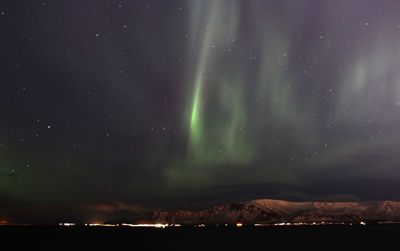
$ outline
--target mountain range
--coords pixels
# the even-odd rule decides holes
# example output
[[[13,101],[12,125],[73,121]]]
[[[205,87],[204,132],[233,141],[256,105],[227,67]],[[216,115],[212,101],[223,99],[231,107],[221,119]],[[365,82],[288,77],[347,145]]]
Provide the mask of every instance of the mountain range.
[[[400,222],[400,202],[391,201],[357,202],[293,202],[280,200],[263,199],[217,206],[206,209],[194,211],[188,210],[154,211],[146,213],[142,222],[163,223],[190,224],[234,224],[238,223],[247,224],[267,224],[290,223],[303,223],[307,224],[318,223],[337,223],[384,222]]]

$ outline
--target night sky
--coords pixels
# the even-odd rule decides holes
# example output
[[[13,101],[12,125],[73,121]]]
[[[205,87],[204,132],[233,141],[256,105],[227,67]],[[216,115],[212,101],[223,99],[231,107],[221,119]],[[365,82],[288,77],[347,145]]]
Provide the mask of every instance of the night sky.
[[[69,1],[1,0],[0,5],[0,211],[0,216],[27,206],[36,207],[55,205],[73,207],[115,202],[163,207],[196,206],[260,198],[274,198],[296,200],[331,200],[335,201],[400,199],[400,1],[344,0],[333,1],[311,0],[227,0],[183,1],[73,0]]]

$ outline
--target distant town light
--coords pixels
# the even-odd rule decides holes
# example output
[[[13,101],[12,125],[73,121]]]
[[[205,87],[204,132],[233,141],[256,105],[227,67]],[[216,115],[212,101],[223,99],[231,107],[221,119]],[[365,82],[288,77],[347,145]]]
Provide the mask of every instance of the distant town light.
[[[60,226],[74,226],[77,224],[73,223],[59,223]]]
[[[181,226],[178,224],[171,225],[159,223],[155,224],[134,224],[122,223],[121,226],[136,227],[147,227],[164,228],[170,226],[179,226],[177,225]]]

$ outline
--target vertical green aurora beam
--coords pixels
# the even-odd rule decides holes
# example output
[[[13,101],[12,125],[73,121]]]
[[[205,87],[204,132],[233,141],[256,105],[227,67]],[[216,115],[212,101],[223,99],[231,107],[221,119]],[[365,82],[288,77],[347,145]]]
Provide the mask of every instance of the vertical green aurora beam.
[[[226,52],[231,50],[236,37],[239,15],[239,5],[237,1],[212,1],[207,2],[192,2],[192,21],[191,26],[192,34],[190,46],[190,55],[197,57],[196,67],[190,71],[194,73],[194,86],[189,104],[188,126],[189,130],[189,162],[195,162],[206,166],[210,166],[228,162],[239,163],[250,160],[248,154],[250,147],[245,137],[240,132],[246,121],[243,87],[246,83],[246,77],[240,72],[233,77],[231,71],[222,67],[222,63],[226,58]]]
[[[190,145],[195,148],[200,144],[202,135],[201,104],[202,96],[203,80],[206,69],[206,65],[209,61],[210,47],[212,47],[212,39],[214,38],[215,28],[217,25],[216,20],[218,13],[218,3],[213,4],[217,6],[210,6],[203,3],[193,2],[194,14],[199,9],[209,14],[207,15],[193,15],[192,26],[192,42],[195,50],[198,40],[193,38],[193,37],[201,35],[203,39],[200,46],[198,63],[197,64],[194,83],[195,83],[190,113],[189,140]],[[197,29],[201,27],[202,22],[202,18],[206,17],[207,23],[200,33]]]
[[[201,91],[201,85],[200,83],[196,83],[192,107],[190,119],[190,145],[194,145],[199,144],[201,135],[200,109]]]

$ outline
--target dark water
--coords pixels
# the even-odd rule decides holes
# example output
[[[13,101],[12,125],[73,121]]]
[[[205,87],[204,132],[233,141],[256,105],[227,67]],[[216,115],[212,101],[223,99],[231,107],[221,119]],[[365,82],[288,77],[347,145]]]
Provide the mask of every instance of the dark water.
[[[154,229],[142,228],[72,227],[0,227],[0,248],[11,244],[10,248],[0,250],[13,250],[17,248],[23,248],[35,250],[157,250],[161,249],[168,250],[290,250],[296,249],[301,250],[380,250],[391,248],[397,251],[397,245],[400,241],[400,225],[368,225],[366,226],[320,226],[298,227],[266,227],[220,228],[209,227],[201,228],[182,227],[178,228]]]

